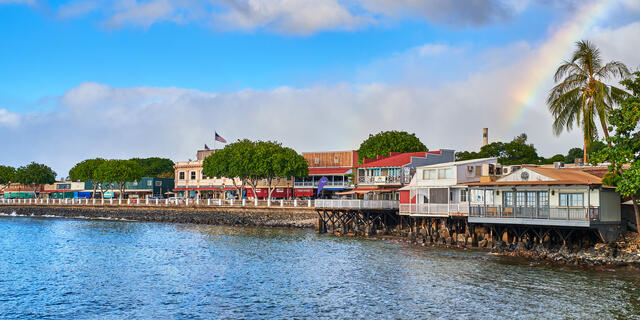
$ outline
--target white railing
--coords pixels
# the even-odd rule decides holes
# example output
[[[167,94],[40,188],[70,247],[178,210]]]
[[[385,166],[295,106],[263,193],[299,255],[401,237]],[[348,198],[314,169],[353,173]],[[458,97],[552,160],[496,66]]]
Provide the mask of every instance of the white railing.
[[[441,204],[430,203],[418,204],[400,204],[399,209],[400,213],[409,214],[429,214],[434,215],[469,214],[469,202],[461,202],[463,203]]]
[[[314,205],[313,200],[293,200],[275,199],[269,200],[239,199],[197,199],[185,198],[163,199],[139,199],[135,198],[123,199],[114,198],[104,199],[75,199],[71,198],[63,199],[44,198],[32,199],[6,199],[0,198],[0,205],[13,205],[56,206],[112,206],[135,207],[153,206],[158,207],[304,207],[308,208]]]
[[[398,201],[392,200],[353,200],[331,199],[316,199],[314,202],[314,206],[317,208],[333,208],[356,209],[398,209]]]
[[[560,220],[596,221],[600,219],[600,207],[538,207],[522,207],[482,205],[474,205],[471,209],[470,217],[495,218],[514,218],[537,219]]]

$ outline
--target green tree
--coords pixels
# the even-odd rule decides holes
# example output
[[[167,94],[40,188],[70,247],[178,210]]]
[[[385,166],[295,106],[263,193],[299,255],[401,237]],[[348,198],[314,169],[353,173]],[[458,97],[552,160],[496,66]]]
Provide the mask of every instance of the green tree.
[[[52,184],[55,182],[56,174],[51,168],[43,164],[33,162],[28,165],[19,167],[16,171],[15,176],[16,182],[26,186],[32,186],[35,194],[37,195],[37,191],[40,186],[46,184]]]
[[[117,185],[120,192],[119,198],[123,200],[126,182],[131,182],[141,180],[143,171],[138,162],[131,160],[107,160],[97,167],[94,178],[102,184],[106,184],[112,189]]]
[[[376,155],[387,156],[392,152],[415,152],[428,151],[427,147],[415,136],[415,133],[410,134],[404,131],[384,131],[374,135],[370,134],[368,138],[362,142],[358,150],[359,160],[361,164],[364,158],[376,158]]]
[[[622,102],[620,108],[613,110],[609,116],[610,130],[615,133],[607,139],[608,145],[598,152],[592,162],[609,162],[609,172],[602,181],[606,184],[616,186],[616,190],[624,197],[631,198],[635,214],[637,231],[640,232],[640,212],[639,208],[640,196],[640,131],[638,127],[640,120],[640,72],[634,72],[634,77],[620,82],[633,94]]]
[[[280,143],[270,141],[262,142],[256,144],[257,155],[258,159],[258,177],[265,180],[268,190],[268,199],[270,199],[277,183],[281,179],[285,179],[293,177],[306,177],[308,174],[308,166],[305,159],[291,148],[282,147]]]
[[[557,70],[554,77],[554,81],[559,84],[553,87],[547,99],[549,109],[555,118],[553,125],[554,134],[559,135],[564,130],[570,131],[574,125],[583,129],[583,160],[587,163],[589,146],[597,134],[595,119],[597,115],[606,139],[610,136],[607,127],[607,117],[614,105],[623,100],[627,95],[625,91],[616,87],[605,84],[604,81],[613,77],[625,77],[630,73],[623,63],[616,61],[604,63],[599,50],[592,42],[582,40],[576,43],[577,47],[569,61],[565,61]]]
[[[90,181],[93,187],[93,192],[92,197],[95,198],[96,192],[99,186],[102,192],[103,188],[101,182],[96,181],[96,172],[98,167],[103,164],[107,160],[100,158],[94,159],[88,159],[81,162],[75,165],[69,172],[69,178],[73,181],[81,181],[85,182]]]
[[[556,162],[563,162],[563,164],[565,160],[565,156],[561,154],[557,154],[547,159],[543,159],[543,163],[546,164],[552,164]]]
[[[143,177],[165,177],[174,178],[174,162],[170,159],[155,157],[149,158],[135,158],[131,159],[139,164],[141,168]]]
[[[232,179],[233,185],[237,189],[239,198],[242,198],[242,192],[249,179],[255,179],[255,168],[257,159],[255,147],[256,143],[247,139],[244,139],[227,145],[222,149],[217,150],[212,154],[204,159],[203,164],[203,173],[210,177],[226,177]]]
[[[484,158],[498,158],[498,162],[504,165],[527,164],[538,164],[541,159],[538,155],[536,150],[533,144],[527,144],[527,135],[524,132],[508,143],[500,142],[494,142],[483,146],[479,152],[467,152],[465,151],[456,153],[456,160],[459,161]]]
[[[583,149],[581,148],[576,147],[569,150],[567,155],[565,157],[565,163],[574,163],[576,158],[577,159],[584,157],[583,156]]]
[[[12,182],[15,182],[15,179],[16,169],[12,167],[0,165],[0,185],[3,185],[3,189],[7,186]]]

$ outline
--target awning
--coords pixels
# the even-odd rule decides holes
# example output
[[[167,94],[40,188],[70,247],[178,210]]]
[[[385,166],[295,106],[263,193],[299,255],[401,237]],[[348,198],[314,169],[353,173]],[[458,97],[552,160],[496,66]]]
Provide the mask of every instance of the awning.
[[[351,173],[352,168],[350,167],[313,167],[309,168],[309,175],[315,176],[324,175],[344,175],[350,173]]]

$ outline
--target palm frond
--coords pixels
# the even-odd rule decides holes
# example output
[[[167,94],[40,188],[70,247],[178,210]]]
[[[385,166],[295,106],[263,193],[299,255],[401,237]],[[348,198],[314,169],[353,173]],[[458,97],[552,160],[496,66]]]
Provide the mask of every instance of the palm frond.
[[[627,66],[623,63],[619,61],[612,61],[607,63],[596,71],[595,75],[596,75],[602,79],[609,79],[613,77],[625,78],[629,76],[630,72]]]

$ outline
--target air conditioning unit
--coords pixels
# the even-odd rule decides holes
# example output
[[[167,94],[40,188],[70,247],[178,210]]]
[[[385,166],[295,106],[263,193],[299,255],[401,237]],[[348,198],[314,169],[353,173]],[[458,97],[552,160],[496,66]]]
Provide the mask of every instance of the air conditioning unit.
[[[564,166],[564,162],[555,162],[553,163],[554,167],[554,168],[558,169],[559,168],[563,168]]]

